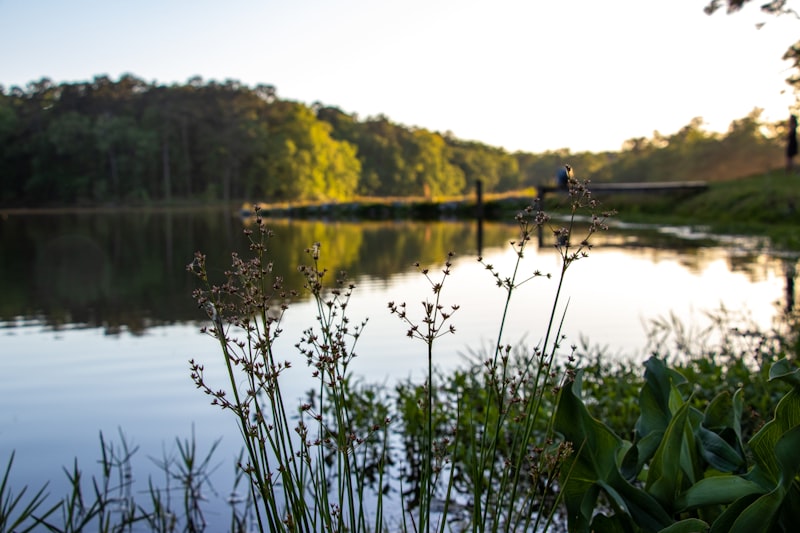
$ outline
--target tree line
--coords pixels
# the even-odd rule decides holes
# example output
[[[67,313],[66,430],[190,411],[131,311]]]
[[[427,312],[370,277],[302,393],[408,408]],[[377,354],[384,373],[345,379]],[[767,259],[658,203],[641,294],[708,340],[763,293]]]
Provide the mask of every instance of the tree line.
[[[674,134],[631,139],[618,152],[572,152],[566,149],[535,153],[509,151],[452,135],[394,123],[385,116],[360,118],[335,107],[316,103],[310,105],[278,97],[274,85],[247,86],[234,80],[219,82],[193,78],[182,84],[158,85],[128,74],[115,81],[104,75],[85,82],[55,83],[47,78],[7,90],[0,85],[0,206],[90,205],[151,202],[348,200],[358,196],[443,196],[469,193],[479,179],[488,193],[519,190],[550,180],[558,168],[569,162],[581,176],[596,181],[652,181],[690,179],[732,179],[782,166],[784,125],[764,123],[758,110],[733,123],[725,135],[705,131],[700,117]]]

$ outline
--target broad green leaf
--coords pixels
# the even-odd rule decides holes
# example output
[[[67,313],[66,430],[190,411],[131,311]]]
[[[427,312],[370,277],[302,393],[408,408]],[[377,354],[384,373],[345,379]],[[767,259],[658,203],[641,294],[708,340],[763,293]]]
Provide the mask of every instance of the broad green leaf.
[[[640,392],[640,416],[636,424],[637,435],[644,437],[652,432],[665,430],[672,416],[669,405],[672,386],[671,380],[672,376],[663,361],[655,357],[651,357],[643,364],[646,368],[645,375],[645,382]]]
[[[777,444],[775,450],[776,456],[781,469],[780,485],[787,491],[792,485],[796,477],[800,472],[800,425],[794,427],[783,435]]]
[[[564,489],[564,499],[568,509],[577,509],[578,512],[570,512],[568,519],[570,526],[573,531],[588,531],[589,525],[593,514],[597,506],[597,501],[600,491],[600,486],[592,483],[582,495],[576,493],[577,491],[571,490],[567,494],[567,488]],[[570,485],[569,489],[574,489],[575,486]],[[571,501],[574,505],[569,505]]]
[[[796,387],[800,387],[800,368],[798,368],[790,361],[784,358],[773,364],[769,372],[769,380],[779,379],[788,383]]]
[[[654,456],[649,469],[645,490],[652,495],[667,508],[671,508],[674,500],[680,491],[683,476],[681,462],[685,432],[689,410],[689,404],[685,403],[676,413],[667,428],[661,443]]]
[[[612,474],[607,482],[600,479],[597,484],[605,493],[609,502],[616,512],[630,518],[636,525],[647,531],[658,531],[672,523],[672,519],[656,500],[644,491],[633,486],[618,475]]]
[[[774,418],[764,425],[758,433],[751,438],[748,444],[753,454],[754,461],[775,484],[780,477],[780,470],[775,453],[775,448],[779,440],[788,431],[800,424],[800,389],[794,388],[787,393],[779,402],[776,408]]]
[[[647,531],[657,531],[671,524],[673,520],[656,499],[646,492],[625,481],[616,471],[611,475],[608,483],[601,482],[601,485],[611,500],[616,502],[621,500],[625,505],[625,509],[636,525]]]
[[[575,451],[563,467],[562,493],[568,513],[570,531],[589,531],[599,492],[602,489],[619,512],[628,515],[638,525],[650,530],[658,530],[671,524],[672,520],[654,498],[623,479],[616,464],[616,456],[623,444],[622,440],[603,423],[591,417],[576,391],[580,391],[581,377],[580,371],[574,382],[566,385],[560,397],[555,422],[555,430],[572,443]]]
[[[592,518],[591,529],[592,533],[629,533],[636,530],[630,518],[626,515],[616,514],[610,517],[603,514],[597,514]]]
[[[775,460],[780,472],[776,487],[770,492],[763,495],[741,512],[735,520],[731,529],[732,533],[768,532],[774,523],[779,520],[781,508],[790,490],[798,490],[792,485],[800,469],[800,426],[796,426],[787,432],[779,439],[774,448]],[[787,396],[795,392],[791,391]],[[796,501],[792,497],[791,502]],[[727,510],[724,514],[728,514]]]
[[[773,491],[760,497],[745,509],[735,520],[729,531],[732,533],[766,533],[770,532],[777,518],[777,512],[783,499],[777,491]]]
[[[743,389],[739,388],[734,394],[732,405],[733,413],[733,428],[735,432],[738,444],[741,449],[742,446],[742,431],[741,424],[744,407],[743,393]]]
[[[631,512],[625,499],[617,490],[604,480],[598,480],[597,485],[603,490],[604,490],[610,502],[615,509],[622,512],[630,517]]]
[[[677,522],[670,526],[659,531],[659,533],[700,533],[708,531],[709,525],[705,522],[701,520],[692,518]]]
[[[677,511],[682,512],[711,505],[727,505],[745,496],[762,494],[766,491],[758,484],[736,475],[721,475],[703,479],[694,484],[677,498],[675,503]]]
[[[673,377],[677,374],[674,370],[670,370],[671,385],[669,391],[668,405],[670,413],[676,413],[680,407],[684,405],[685,399],[679,390],[677,381]]]
[[[740,498],[727,507],[724,513],[717,518],[712,524],[709,533],[729,533],[736,519],[741,513],[746,508],[759,497],[757,494],[752,494]]]
[[[688,410],[686,423],[684,425],[684,437],[682,441],[681,456],[680,460],[682,472],[685,476],[684,483],[693,484],[699,479],[703,479],[706,466],[699,453],[699,447],[696,441],[696,434],[702,423],[703,414],[697,409],[690,406]]]
[[[650,460],[658,448],[664,435],[664,431],[653,431],[640,439],[628,450],[623,459],[621,465],[621,470],[624,477],[630,481],[634,480],[638,476],[646,462]]]
[[[570,475],[570,479],[590,479],[605,478],[611,470],[616,470],[616,454],[623,441],[606,425],[591,416],[580,397],[581,375],[580,371],[574,381],[566,385],[559,399],[554,426],[555,431],[561,433],[567,441],[571,442],[575,451],[573,457],[577,462],[578,471],[573,471]]]
[[[711,467],[722,472],[739,472],[743,470],[746,465],[746,458],[716,433],[702,426],[697,429],[697,435],[700,447],[701,454]]]
[[[655,357],[651,357],[644,363],[646,368],[645,377],[645,382],[640,392],[640,415],[635,427],[637,437],[634,443],[636,450],[623,460],[622,465],[626,479],[632,480],[653,457],[661,442],[663,434],[673,417],[673,413],[677,412],[685,402],[679,390],[677,385],[686,384],[686,380],[681,374],[666,367],[663,361]]]
[[[781,520],[781,509],[786,501],[793,505],[797,500],[794,482],[800,467],[800,388],[796,384],[797,372],[783,359],[770,368],[770,380],[778,379],[790,382],[795,385],[778,403],[774,416],[748,443],[756,464],[745,477],[749,480],[759,484],[770,491],[749,504],[749,497],[745,497],[728,507],[714,524],[714,530],[723,531],[747,532],[752,531],[768,531],[776,521]],[[786,510],[787,517],[797,512],[790,508]],[[721,525],[717,529],[717,521]]]
[[[789,488],[784,500],[781,510],[781,523],[785,525],[785,530],[797,529],[797,524],[800,524],[800,487],[796,483],[790,488]]]
[[[617,469],[615,456],[623,441],[611,429],[591,416],[580,398],[582,372],[578,372],[574,381],[565,386],[560,396],[553,428],[573,445],[574,453],[565,463],[562,469],[562,494],[568,513],[570,528],[577,531],[588,531],[599,491],[598,481],[607,479]]]
[[[704,414],[703,425],[713,430],[721,430],[722,428],[731,427],[735,424],[735,412],[733,408],[733,396],[727,391],[723,391],[713,398],[706,408]]]

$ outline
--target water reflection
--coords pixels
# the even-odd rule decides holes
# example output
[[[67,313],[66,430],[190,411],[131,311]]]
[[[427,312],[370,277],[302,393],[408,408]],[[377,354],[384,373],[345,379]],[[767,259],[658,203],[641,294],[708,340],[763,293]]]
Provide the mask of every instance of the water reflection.
[[[56,328],[72,325],[99,327],[112,334],[124,330],[140,334],[150,326],[193,321],[200,318],[190,295],[196,281],[184,271],[195,250],[207,253],[210,271],[222,277],[232,251],[247,255],[247,243],[241,231],[248,222],[222,211],[141,212],[108,214],[82,213],[8,217],[0,221],[0,290],[4,296],[0,303],[0,322],[15,323],[35,321]],[[364,278],[383,284],[393,275],[407,271],[415,261],[428,265],[439,261],[451,250],[458,256],[476,256],[503,247],[515,237],[516,225],[482,221],[423,222],[399,221],[339,222],[271,219],[268,223],[275,233],[270,252],[276,272],[283,273],[287,288],[301,289],[302,279],[295,267],[307,261],[303,250],[316,241],[323,244],[323,265],[331,272],[346,270],[352,279]],[[710,237],[698,238],[657,228],[618,228],[592,236],[595,247],[617,248],[655,260],[675,259],[697,273],[711,260],[707,250],[712,241]],[[729,269],[746,274],[752,280],[763,279],[771,259],[760,251],[745,252],[735,249],[728,255]],[[785,259],[786,307],[794,306],[795,264]],[[553,249],[546,232],[539,246],[542,252]]]
[[[78,454],[82,465],[95,465],[98,429],[111,436],[121,427],[141,445],[143,457],[157,455],[177,432],[187,436],[195,421],[199,442],[209,444],[225,433],[222,475],[231,476],[216,483],[222,490],[233,485],[232,460],[239,451],[235,430],[189,381],[186,361],[193,357],[207,364],[210,380],[222,384],[224,377],[216,343],[199,334],[194,321],[206,319],[190,297],[197,281],[184,270],[196,250],[206,252],[212,272],[220,281],[232,251],[247,254],[242,221],[228,213],[205,211],[15,216],[0,221],[0,361],[0,425],[5,447],[19,451],[14,469],[20,476],[12,486],[50,484],[52,494],[68,493],[57,473]],[[507,242],[516,238],[516,225],[491,222],[344,222],[269,220],[276,234],[270,254],[289,287],[300,288],[302,280],[295,267],[306,260],[303,250],[318,240],[323,246],[322,262],[330,271],[347,270],[359,288],[348,308],[353,320],[370,319],[366,333],[360,340],[356,376],[389,386],[406,376],[422,381],[424,349],[404,335],[406,328],[385,310],[388,300],[403,300],[412,305],[430,294],[430,285],[413,272],[412,263],[439,264],[451,249],[457,256],[445,301],[462,306],[455,320],[458,334],[437,339],[436,362],[444,371],[464,364],[463,354],[495,340],[505,296],[475,258],[479,251],[506,276],[515,262]],[[677,309],[681,318],[692,318],[691,312],[712,309],[724,297],[735,310],[743,303],[767,321],[774,315],[774,300],[786,297],[787,305],[794,305],[796,257],[778,258],[755,246],[720,244],[713,239],[657,228],[616,228],[594,236],[589,260],[577,262],[571,269],[564,299],[570,302],[563,328],[569,343],[578,343],[584,334],[591,343],[609,347],[609,355],[635,356],[646,343],[641,321]],[[554,281],[540,278],[516,292],[502,342],[536,344],[545,333]],[[294,345],[317,312],[309,302],[297,302],[284,322],[278,349],[289,358],[295,355]],[[525,269],[556,273],[561,266],[549,232],[538,247],[533,242],[526,256]],[[287,397],[299,400],[308,389],[305,365],[295,365]]]
[[[9,216],[0,223],[0,240],[3,252],[0,262],[0,290],[4,295],[0,310],[0,321],[38,320],[55,328],[70,324],[104,328],[109,334],[123,329],[140,332],[153,325],[190,321],[199,317],[190,295],[196,281],[184,271],[196,250],[207,253],[210,272],[221,277],[230,260],[230,251],[247,254],[247,242],[242,233],[242,221],[226,212],[198,212],[152,212],[109,214],[80,214]],[[275,233],[270,252],[276,271],[284,276],[287,288],[301,289],[302,279],[295,267],[307,261],[303,250],[316,241],[323,245],[323,266],[334,272],[345,270],[354,278],[363,276],[384,281],[395,273],[407,270],[414,261],[435,262],[450,250],[462,255],[477,255],[479,230],[492,246],[498,246],[513,233],[513,227],[492,223],[480,230],[469,223],[428,223],[405,221],[341,222],[270,220],[269,225]]]

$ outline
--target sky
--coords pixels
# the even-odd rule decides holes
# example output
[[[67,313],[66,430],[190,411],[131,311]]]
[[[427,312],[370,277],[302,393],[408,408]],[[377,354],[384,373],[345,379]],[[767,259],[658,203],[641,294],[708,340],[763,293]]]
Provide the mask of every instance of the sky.
[[[219,81],[235,79],[249,86],[272,84],[282,99],[335,106],[362,119],[381,114],[402,125],[442,132],[514,151],[540,152],[568,148],[573,152],[619,150],[626,139],[674,133],[697,117],[703,117],[706,130],[723,131],[758,106],[767,120],[785,120],[795,99],[785,80],[792,70],[781,58],[800,35],[800,19],[761,14],[756,0],[738,14],[704,14],[705,0],[225,0],[0,0],[0,84],[7,89],[47,77],[57,83],[87,81],[100,74],[116,78],[127,72],[150,83],[184,83],[193,76]]]

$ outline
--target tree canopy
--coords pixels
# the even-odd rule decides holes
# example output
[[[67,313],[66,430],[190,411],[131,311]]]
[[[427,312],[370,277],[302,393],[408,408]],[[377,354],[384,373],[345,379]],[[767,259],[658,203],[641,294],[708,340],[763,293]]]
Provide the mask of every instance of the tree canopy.
[[[786,79],[787,83],[794,87],[796,91],[800,88],[800,41],[797,41],[787,49],[782,58],[792,62],[792,69],[794,73]],[[760,6],[761,11],[770,15],[780,16],[781,15],[791,15],[800,20],[800,14],[796,10],[789,6],[788,0],[770,0]],[[728,14],[736,13],[752,0],[710,0],[703,10],[710,15],[715,13],[724,6]]]
[[[713,14],[725,5],[727,13],[734,13],[742,9],[743,6],[752,0],[710,0],[704,9],[707,14]],[[774,15],[789,14],[797,15],[797,12],[788,6],[788,0],[770,0],[760,6],[761,10],[766,13]]]
[[[763,123],[759,111],[732,123],[729,131],[722,135],[705,131],[700,117],[670,136],[655,132],[652,138],[629,139],[619,152],[589,153],[563,149],[537,154],[505,150],[422,128],[399,125],[383,115],[361,119],[338,108],[318,103],[310,105],[278,97],[276,87],[262,84],[252,88],[232,79],[221,82],[194,77],[183,84],[157,85],[126,74],[115,81],[102,75],[90,81],[58,84],[47,78],[7,90],[0,86],[0,206],[97,205],[158,202],[347,200],[357,196],[442,196],[469,193],[479,179],[488,193],[524,189],[552,179],[556,170],[567,162],[577,169],[579,176],[597,181],[642,181],[693,179],[730,179],[782,166],[782,125]]]

